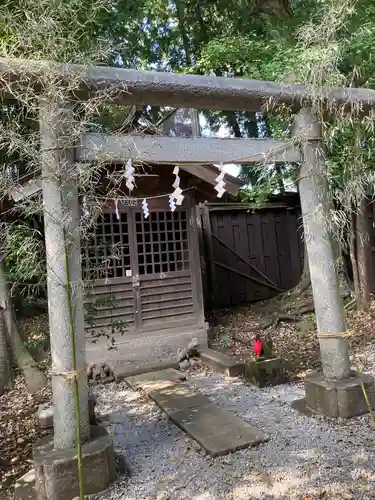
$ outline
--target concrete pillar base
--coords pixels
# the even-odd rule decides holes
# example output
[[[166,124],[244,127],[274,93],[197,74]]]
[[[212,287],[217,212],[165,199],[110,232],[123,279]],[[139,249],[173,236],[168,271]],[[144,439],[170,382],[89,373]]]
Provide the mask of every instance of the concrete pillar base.
[[[37,500],[66,500],[79,496],[79,484],[76,453],[76,449],[62,450],[53,450],[53,436],[47,436],[38,441],[34,446],[33,453],[35,472],[35,487]],[[85,487],[85,493],[89,495],[98,493],[107,489],[116,477],[115,455],[112,441],[104,428],[97,426],[90,427],[91,438],[82,446],[84,465]]]
[[[375,406],[375,387],[373,377],[365,374],[360,374],[357,376],[355,372],[352,372],[350,377],[344,379],[330,380],[326,379],[322,373],[314,373],[306,376],[305,381],[306,408],[331,418],[349,418],[365,414],[368,410],[361,386],[361,382],[363,382],[373,409]]]

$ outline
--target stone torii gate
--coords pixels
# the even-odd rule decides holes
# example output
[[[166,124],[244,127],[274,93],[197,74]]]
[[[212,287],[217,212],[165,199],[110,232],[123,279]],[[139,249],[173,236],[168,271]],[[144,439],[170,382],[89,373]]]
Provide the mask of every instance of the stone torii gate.
[[[269,101],[290,106],[296,114],[293,134],[301,146],[301,151],[292,150],[291,155],[295,162],[302,155],[299,180],[299,187],[317,322],[323,372],[306,377],[305,383],[307,407],[329,417],[349,417],[367,412],[361,386],[363,382],[373,404],[375,400],[374,380],[369,376],[353,374],[350,367],[344,315],[330,236],[325,222],[328,213],[321,125],[313,117],[309,93],[304,85],[283,85],[272,82],[128,70],[113,68],[50,65],[42,62],[11,60],[0,58],[0,72],[8,87],[22,80],[25,72],[38,91],[40,76],[46,71],[55,71],[60,80],[68,82],[72,72],[80,76],[82,83],[74,97],[85,101],[92,92],[111,87],[111,101],[119,104],[150,105],[165,105],[177,107],[210,109],[247,110],[257,111]],[[69,203],[62,204],[59,193],[61,188],[54,173],[73,164],[73,152],[66,152],[63,166],[57,155],[53,156],[54,140],[50,135],[51,118],[59,121],[53,125],[62,129],[69,113],[65,108],[57,119],[49,116],[48,104],[41,107],[41,149],[43,169],[42,189],[44,199],[48,278],[49,312],[53,369],[54,433],[54,446],[39,447],[34,456],[36,466],[38,499],[63,500],[66,496],[67,482],[62,484],[56,479],[59,466],[63,458],[72,461],[75,453],[76,437],[76,426],[73,388],[59,374],[72,371],[72,344],[68,327],[69,307],[66,294],[61,292],[61,284],[67,280],[61,270],[65,267],[64,256],[59,250],[66,244],[63,229],[55,223],[65,214],[73,227],[77,217],[77,188],[70,185]],[[102,468],[108,471],[99,484],[95,484],[87,493],[94,493],[113,478],[113,461],[109,456],[110,445],[104,436],[90,436],[88,420],[87,383],[82,375],[79,379],[79,391],[83,440],[89,463],[90,457],[98,453],[97,443],[101,442]],[[345,89],[334,90],[329,97],[330,103],[345,108],[356,106],[365,114],[375,107],[375,90]],[[75,309],[75,342],[78,352],[76,371],[81,374],[85,370],[83,312],[80,306]],[[71,250],[68,263],[71,279],[80,281],[79,240],[70,240]],[[271,145],[264,144],[261,151],[248,139],[249,152],[268,153]],[[91,147],[86,137],[82,141],[81,154],[89,160]],[[119,153],[119,144],[101,141],[110,153]],[[87,470],[90,481],[100,476],[100,470],[91,471]],[[82,299],[82,291],[77,286],[75,300],[79,303]],[[7,86],[3,85],[2,96],[7,98]],[[93,145],[98,137],[89,139]],[[199,152],[204,155],[205,145]],[[47,467],[52,462],[55,467]]]

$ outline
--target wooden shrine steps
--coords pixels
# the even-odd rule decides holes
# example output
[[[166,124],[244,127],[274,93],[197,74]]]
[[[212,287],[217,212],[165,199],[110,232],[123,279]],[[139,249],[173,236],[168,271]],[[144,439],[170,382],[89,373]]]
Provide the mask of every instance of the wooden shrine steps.
[[[166,413],[172,422],[179,427],[193,439],[199,443],[210,456],[214,457],[223,455],[261,443],[268,439],[265,435],[253,426],[239,418],[233,413],[210,401],[208,397],[192,389],[180,381],[185,378],[183,374],[173,369],[167,369],[130,377],[125,380],[128,385],[135,390],[144,390],[150,399],[156,403],[162,411]]]

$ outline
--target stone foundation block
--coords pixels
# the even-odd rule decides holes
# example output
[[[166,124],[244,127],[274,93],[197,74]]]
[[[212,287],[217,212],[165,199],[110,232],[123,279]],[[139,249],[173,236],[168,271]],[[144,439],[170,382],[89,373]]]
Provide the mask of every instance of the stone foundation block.
[[[39,406],[37,413],[37,417],[39,422],[40,429],[53,429],[53,408],[52,404],[47,403]],[[89,420],[91,425],[95,425],[96,423],[95,413],[96,397],[90,392],[88,396],[89,416]]]
[[[223,353],[207,348],[200,351],[200,356],[202,364],[207,366],[215,371],[222,373],[229,377],[234,377],[243,376],[244,372],[244,361],[240,359],[235,358],[228,356]]]
[[[286,382],[287,376],[285,368],[281,359],[279,358],[271,358],[273,359],[257,360],[259,361],[250,360],[245,363],[245,378],[248,383],[255,385],[261,388],[267,386],[281,384]]]
[[[369,398],[372,408],[375,408],[375,387],[373,377],[365,374],[360,374],[357,376],[353,371],[351,377],[341,380],[329,380],[325,379],[323,373],[314,373],[306,376],[305,381],[306,408],[332,418],[349,418],[361,415],[368,412],[366,401],[363,393],[361,384],[363,383]]]
[[[33,454],[35,473],[36,500],[67,500],[79,496],[79,484],[76,449],[64,450],[53,450],[53,436],[45,436],[34,445]],[[116,478],[116,471],[115,456],[112,441],[104,428],[97,426],[91,426],[91,439],[82,446],[84,467],[85,487],[85,494],[90,495],[106,490]]]

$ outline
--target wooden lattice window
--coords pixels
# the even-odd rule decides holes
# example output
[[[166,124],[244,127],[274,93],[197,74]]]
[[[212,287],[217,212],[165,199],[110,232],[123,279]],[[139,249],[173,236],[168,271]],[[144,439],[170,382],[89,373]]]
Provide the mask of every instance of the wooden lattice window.
[[[93,233],[85,243],[82,248],[82,259],[83,279],[89,281],[100,279],[104,279],[119,278],[127,276],[127,271],[131,270],[129,240],[129,231],[127,213],[119,213],[119,221],[115,213],[104,213],[98,217]]]
[[[174,212],[151,212],[147,220],[142,213],[136,213],[136,230],[138,263],[139,275],[145,275],[156,274],[187,270],[189,269],[189,255],[187,225],[187,216],[185,211],[178,211]]]

